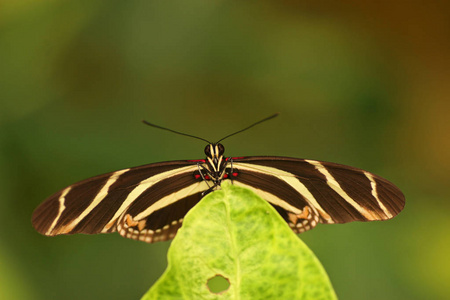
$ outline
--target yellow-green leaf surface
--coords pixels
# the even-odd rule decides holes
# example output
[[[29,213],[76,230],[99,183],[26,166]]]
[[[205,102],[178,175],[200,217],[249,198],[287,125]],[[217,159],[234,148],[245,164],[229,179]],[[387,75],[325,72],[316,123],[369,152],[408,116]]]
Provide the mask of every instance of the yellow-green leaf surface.
[[[337,299],[326,273],[318,260],[302,241],[297,237],[271,205],[249,190],[226,184],[222,184],[222,190],[216,191],[203,198],[186,216],[182,227],[173,241],[168,253],[168,267],[163,275],[147,293],[142,300],[157,299],[243,299],[247,300],[258,299],[309,299],[314,300]],[[220,293],[211,292],[208,287],[208,280],[220,274],[230,282],[228,289]]]

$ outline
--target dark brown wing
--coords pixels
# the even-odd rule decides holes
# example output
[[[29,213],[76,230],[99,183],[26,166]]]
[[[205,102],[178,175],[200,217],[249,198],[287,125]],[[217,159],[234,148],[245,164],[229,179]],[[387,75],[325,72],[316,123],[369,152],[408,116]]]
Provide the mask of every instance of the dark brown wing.
[[[87,234],[104,233],[118,231],[123,236],[146,241],[165,240],[172,237],[180,225],[180,219],[201,199],[201,193],[209,187],[205,183],[195,180],[193,173],[198,170],[197,161],[172,161],[141,166],[96,176],[74,184],[52,195],[35,210],[32,217],[32,222],[35,229],[42,234],[50,236],[65,234],[83,233]],[[137,233],[133,229],[145,230],[145,234]]]
[[[233,159],[232,167],[237,175],[233,178],[233,182],[252,189],[272,204],[296,231],[301,232],[313,228],[318,222],[325,223],[344,223],[354,221],[362,221],[385,220],[393,218],[402,210],[405,204],[405,197],[397,187],[387,180],[369,172],[357,168],[333,163],[294,158],[262,156],[264,157],[247,157]]]

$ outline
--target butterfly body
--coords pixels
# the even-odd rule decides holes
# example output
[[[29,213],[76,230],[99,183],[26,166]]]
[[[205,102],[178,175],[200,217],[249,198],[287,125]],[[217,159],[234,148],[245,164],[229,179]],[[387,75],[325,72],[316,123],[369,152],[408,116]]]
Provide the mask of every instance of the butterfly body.
[[[294,158],[267,156],[243,157],[224,157],[224,145],[218,143],[210,143],[205,148],[206,159],[197,160],[187,160],[156,163],[122,170],[94,177],[74,184],[51,196],[33,212],[32,222],[37,231],[45,235],[84,233],[88,234],[118,232],[124,237],[149,242],[154,242],[172,239],[181,225],[185,214],[208,193],[221,188],[221,184],[227,181],[252,190],[273,205],[293,230],[297,233],[312,229],[319,223],[331,224],[358,221],[386,220],[395,216],[403,209],[405,201],[403,194],[396,186],[381,177],[360,169],[333,163]]]

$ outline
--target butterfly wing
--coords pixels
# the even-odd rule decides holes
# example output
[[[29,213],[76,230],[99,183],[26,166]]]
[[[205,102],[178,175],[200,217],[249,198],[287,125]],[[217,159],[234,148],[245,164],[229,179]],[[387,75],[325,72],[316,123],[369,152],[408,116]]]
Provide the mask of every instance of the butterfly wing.
[[[181,225],[184,216],[192,207],[198,203],[211,184],[199,177],[199,164],[204,165],[204,160],[197,161],[178,161],[158,163],[122,170],[90,178],[72,185],[51,196],[36,209],[32,218],[33,225],[38,232],[49,236],[79,233],[92,234],[118,231],[124,237],[150,242],[172,239]],[[273,205],[294,231],[298,233],[314,228],[319,223],[344,223],[354,221],[386,220],[395,216],[403,209],[405,202],[404,196],[396,186],[381,177],[360,169],[332,163],[301,159],[280,157],[262,157],[235,158],[229,160],[226,167],[232,183],[252,190]]]
[[[401,191],[392,183],[381,177],[366,171],[352,167],[333,163],[311,160],[281,157],[247,157],[232,159],[229,167],[233,169],[237,176],[232,177],[234,183],[251,189],[271,203],[294,230],[300,232],[311,229],[319,222],[328,224],[361,221],[386,220],[394,217],[402,210],[405,204],[405,198]]]
[[[197,162],[193,161],[174,161],[151,164],[122,170],[90,178],[72,185],[52,195],[35,210],[32,217],[32,224],[37,231],[48,236],[79,233],[92,234],[118,231],[122,236],[149,242],[172,238],[179,227],[182,219],[188,210],[194,206],[201,198],[201,193],[209,188],[205,182],[198,182],[192,174],[198,169]]]

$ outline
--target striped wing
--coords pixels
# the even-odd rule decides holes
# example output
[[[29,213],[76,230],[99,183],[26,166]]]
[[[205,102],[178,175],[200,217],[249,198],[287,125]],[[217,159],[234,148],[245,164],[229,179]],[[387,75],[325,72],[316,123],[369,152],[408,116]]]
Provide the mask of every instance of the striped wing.
[[[50,197],[35,210],[32,217],[32,222],[35,229],[42,234],[50,236],[65,234],[83,233],[87,234],[106,233],[118,231],[122,236],[147,242],[161,241],[173,238],[188,210],[198,203],[202,196],[202,192],[208,189],[206,182],[194,180],[193,173],[199,169],[195,161],[173,161],[171,162],[157,163],[118,171],[98,176],[76,183],[58,192]]]
[[[122,236],[147,242],[165,241],[174,237],[186,213],[199,202],[204,192],[214,185],[212,181],[206,181],[200,176],[198,163],[204,166],[204,160],[197,161],[177,161],[158,163],[118,171],[94,177],[74,184],[51,196],[34,211],[32,218],[33,225],[38,232],[50,236],[65,234],[83,233],[87,234],[106,233],[118,231]],[[333,163],[302,159],[279,157],[245,157],[232,159],[225,167],[227,178],[234,184],[251,189],[274,206],[295,232],[300,233],[313,228],[320,222],[329,224],[356,221],[386,220],[392,218],[402,210],[405,204],[404,196],[398,188],[388,181],[378,176],[363,170]]]
[[[233,179],[233,184],[243,186],[253,190],[273,205],[294,231],[298,233],[314,228],[319,222],[328,224],[337,223],[345,223],[353,221],[362,221],[385,220],[393,218],[402,210],[405,204],[405,198],[401,191],[394,185],[385,179],[366,171],[348,166],[333,163],[302,159],[279,157],[246,157],[233,159],[232,169],[238,174]]]

